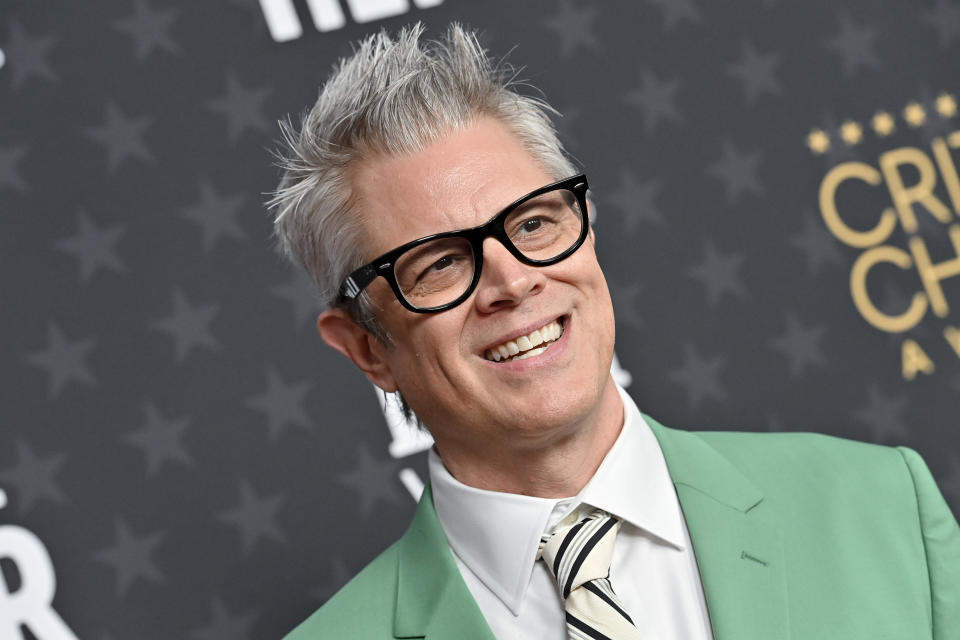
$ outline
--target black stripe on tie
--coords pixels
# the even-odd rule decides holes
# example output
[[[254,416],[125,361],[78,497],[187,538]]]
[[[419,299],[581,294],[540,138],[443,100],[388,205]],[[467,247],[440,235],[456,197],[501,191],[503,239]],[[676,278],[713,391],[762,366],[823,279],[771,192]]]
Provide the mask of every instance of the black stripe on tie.
[[[595,594],[605,601],[608,605],[614,609],[620,614],[629,622],[633,625],[633,622],[629,615],[613,600],[591,581],[584,584],[583,587]]]
[[[572,566],[563,590],[563,596],[564,600],[568,597],[575,577],[586,558],[592,550],[604,536],[618,521],[614,517],[610,517],[584,546],[579,555]]]
[[[559,547],[554,560],[553,567],[553,572],[555,577],[558,576],[559,567],[564,553],[572,540],[580,530],[588,521],[585,520],[578,523],[570,529]]]
[[[590,637],[599,640],[613,640],[613,639],[590,626],[567,612],[566,615],[566,622],[570,625],[584,633]]]

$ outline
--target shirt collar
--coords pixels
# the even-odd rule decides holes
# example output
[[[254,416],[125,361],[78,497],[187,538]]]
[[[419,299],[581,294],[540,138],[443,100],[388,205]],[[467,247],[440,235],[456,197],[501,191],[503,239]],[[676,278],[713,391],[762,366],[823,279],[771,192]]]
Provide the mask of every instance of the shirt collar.
[[[620,434],[591,479],[577,496],[564,499],[549,499],[477,489],[461,483],[451,475],[433,449],[429,453],[428,466],[435,508],[452,550],[459,558],[516,616],[519,612],[534,568],[540,536],[583,503],[605,510],[646,531],[677,549],[684,549],[683,522],[676,496],[659,444],[630,396],[618,386],[624,406],[624,423]]]

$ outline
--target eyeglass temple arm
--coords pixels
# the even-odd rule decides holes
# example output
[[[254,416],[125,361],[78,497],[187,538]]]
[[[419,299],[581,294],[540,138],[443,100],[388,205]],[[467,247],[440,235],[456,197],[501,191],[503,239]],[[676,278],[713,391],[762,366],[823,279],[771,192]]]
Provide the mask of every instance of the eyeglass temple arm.
[[[368,264],[351,273],[342,284],[339,294],[343,299],[355,299],[378,275],[376,271],[372,266]]]

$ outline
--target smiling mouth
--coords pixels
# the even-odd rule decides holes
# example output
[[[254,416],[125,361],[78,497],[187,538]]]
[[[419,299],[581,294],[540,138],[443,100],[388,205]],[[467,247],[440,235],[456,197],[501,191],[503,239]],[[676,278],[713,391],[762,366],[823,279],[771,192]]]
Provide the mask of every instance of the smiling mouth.
[[[563,319],[559,318],[532,332],[530,334],[513,339],[486,350],[484,357],[488,360],[494,362],[506,362],[528,358],[538,355],[546,351],[552,343],[558,340],[563,334]]]

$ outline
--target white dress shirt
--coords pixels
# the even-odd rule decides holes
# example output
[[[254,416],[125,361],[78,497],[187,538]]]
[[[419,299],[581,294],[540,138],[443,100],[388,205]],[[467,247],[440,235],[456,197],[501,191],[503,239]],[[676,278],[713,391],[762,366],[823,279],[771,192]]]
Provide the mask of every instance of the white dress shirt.
[[[629,395],[620,388],[624,406],[624,423],[621,433],[590,481],[577,496],[564,499],[549,499],[482,490],[462,484],[450,474],[434,450],[430,451],[428,464],[435,508],[464,581],[496,637],[501,640],[567,640],[564,610],[554,579],[543,562],[536,559],[540,537],[575,509],[600,508],[624,520],[616,540],[609,580],[644,638],[655,640],[713,640],[698,569],[684,518],[658,442]]]

